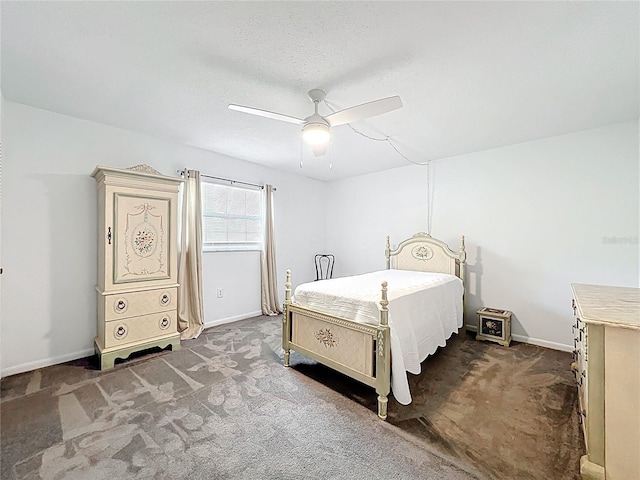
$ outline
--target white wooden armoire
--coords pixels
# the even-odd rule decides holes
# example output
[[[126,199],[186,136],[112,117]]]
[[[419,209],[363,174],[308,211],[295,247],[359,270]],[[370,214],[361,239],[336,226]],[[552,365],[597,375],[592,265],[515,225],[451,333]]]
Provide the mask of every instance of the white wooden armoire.
[[[98,294],[98,321],[95,345],[102,369],[112,368],[116,358],[126,359],[131,353],[155,347],[165,348],[170,345],[173,350],[180,349],[180,337],[177,327],[177,225],[178,193],[182,179],[162,175],[145,165],[123,169],[97,166],[92,175],[97,182],[98,198],[98,276],[96,289]]]

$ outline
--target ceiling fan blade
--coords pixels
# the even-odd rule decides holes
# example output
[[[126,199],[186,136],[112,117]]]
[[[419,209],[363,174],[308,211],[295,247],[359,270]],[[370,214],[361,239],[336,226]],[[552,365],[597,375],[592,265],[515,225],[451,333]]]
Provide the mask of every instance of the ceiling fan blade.
[[[314,155],[315,156],[321,156],[325,154],[326,152],[326,144],[319,144],[311,146],[313,151]]]
[[[333,127],[334,126],[351,123],[385,113],[402,107],[402,102],[399,96],[394,96],[377,100],[362,104],[333,113],[323,118]]]
[[[264,117],[296,124],[300,125],[304,125],[305,121],[301,119],[277,113],[245,106],[237,105],[233,104],[229,104],[228,107],[229,109]]]

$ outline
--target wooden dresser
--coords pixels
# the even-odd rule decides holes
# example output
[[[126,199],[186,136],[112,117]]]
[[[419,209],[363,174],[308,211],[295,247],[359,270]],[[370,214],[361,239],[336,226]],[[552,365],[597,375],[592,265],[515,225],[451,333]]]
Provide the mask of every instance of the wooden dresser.
[[[640,288],[633,288],[578,284],[572,284],[575,321],[574,327],[575,361],[572,366],[575,372],[579,395],[579,404],[587,454],[581,458],[580,469],[583,480],[640,480]]]
[[[98,322],[95,342],[101,369],[113,368],[116,357],[126,359],[131,353],[154,347],[180,349],[180,335],[177,329],[177,216],[179,186],[182,182],[181,178],[164,176],[144,164],[130,169],[120,169],[98,166],[91,175],[97,180],[98,196],[98,276],[96,289],[98,293]]]

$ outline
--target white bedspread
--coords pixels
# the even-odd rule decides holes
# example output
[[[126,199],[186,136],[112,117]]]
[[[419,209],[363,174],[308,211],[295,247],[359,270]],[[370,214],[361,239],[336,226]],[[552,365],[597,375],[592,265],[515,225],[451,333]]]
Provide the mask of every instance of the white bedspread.
[[[398,270],[384,270],[360,275],[313,282],[300,285],[295,289],[293,301],[302,306],[362,323],[379,324],[379,303],[381,296],[381,281],[386,280],[388,284],[389,320],[391,335],[392,368],[391,383],[392,392],[398,402],[405,405],[412,402],[406,371],[417,375],[421,372],[420,364],[426,357],[445,345],[447,339],[462,326],[462,305],[463,285],[458,277],[446,274]]]

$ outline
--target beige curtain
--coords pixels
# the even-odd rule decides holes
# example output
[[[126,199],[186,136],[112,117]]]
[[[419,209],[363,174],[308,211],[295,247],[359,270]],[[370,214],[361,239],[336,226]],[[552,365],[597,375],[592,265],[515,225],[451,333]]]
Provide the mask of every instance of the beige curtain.
[[[187,170],[183,193],[181,228],[180,257],[178,272],[178,281],[180,285],[178,289],[178,329],[181,334],[181,339],[197,338],[204,328],[204,316],[202,286],[202,226],[200,172],[195,170]]]
[[[276,315],[282,312],[279,304],[277,286],[276,258],[275,251],[274,218],[273,195],[273,186],[269,185],[265,185],[263,192],[265,209],[265,223],[263,249],[261,253],[261,279],[262,301],[262,313],[265,315]]]

